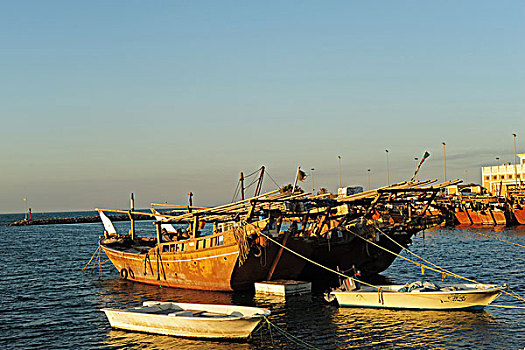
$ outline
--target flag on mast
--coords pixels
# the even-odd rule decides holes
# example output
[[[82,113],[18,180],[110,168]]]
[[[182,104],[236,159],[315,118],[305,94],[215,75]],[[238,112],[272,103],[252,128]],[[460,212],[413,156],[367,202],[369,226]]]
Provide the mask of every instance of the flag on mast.
[[[303,183],[307,176],[307,174],[299,168],[299,170],[297,174],[297,180],[301,181],[301,183],[302,181]]]
[[[430,155],[431,154],[427,151],[425,151],[425,152],[415,171],[413,177],[412,175],[411,181],[414,181],[415,178],[418,173],[420,168],[423,163]]]
[[[298,166],[297,171],[296,177],[294,181],[294,183],[292,189],[292,193],[294,192],[297,185],[297,181],[299,181],[303,182],[306,178],[307,174],[303,171],[301,170],[300,166]]]

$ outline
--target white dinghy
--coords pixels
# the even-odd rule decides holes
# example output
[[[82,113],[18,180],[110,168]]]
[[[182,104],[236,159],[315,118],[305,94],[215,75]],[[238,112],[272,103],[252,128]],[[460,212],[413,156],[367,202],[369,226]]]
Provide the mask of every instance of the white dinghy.
[[[195,304],[152,301],[147,301],[140,307],[121,309],[106,308],[102,309],[105,313],[112,327],[120,329],[175,336],[196,338],[219,339],[246,339],[264,317],[270,315],[270,310],[260,308],[229,305]]]
[[[418,281],[410,284],[402,285],[384,285],[377,288],[369,287],[363,287],[356,290],[346,291],[340,288],[333,290],[329,293],[328,298],[335,298],[341,307],[361,307],[407,309],[436,310],[465,309],[478,310],[482,309],[497,298],[507,286],[502,286],[482,284],[454,284],[440,287],[432,283],[422,283]]]

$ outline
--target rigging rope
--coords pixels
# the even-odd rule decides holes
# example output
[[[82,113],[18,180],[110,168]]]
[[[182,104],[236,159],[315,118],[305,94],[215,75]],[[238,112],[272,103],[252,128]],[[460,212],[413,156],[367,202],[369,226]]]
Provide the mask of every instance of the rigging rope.
[[[277,187],[277,189],[281,189],[281,185],[280,187],[277,183],[272,177],[266,169],[266,174],[273,182]]]
[[[351,279],[352,280],[379,290],[380,287],[375,286],[373,285],[349,276],[325,266],[310,259],[300,254],[281,244],[277,241],[262,232],[258,233],[265,237],[272,242],[277,245],[305,260],[313,264],[342,277]]]

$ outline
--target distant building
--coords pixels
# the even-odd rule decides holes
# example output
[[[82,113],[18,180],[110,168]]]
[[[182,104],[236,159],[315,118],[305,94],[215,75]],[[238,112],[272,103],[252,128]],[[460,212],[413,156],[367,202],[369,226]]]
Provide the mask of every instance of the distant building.
[[[488,191],[494,195],[506,196],[507,191],[516,187],[516,183],[523,186],[525,179],[525,154],[517,154],[518,162],[515,169],[514,163],[507,163],[497,166],[492,166],[482,167],[482,184]]]
[[[457,185],[447,186],[446,189],[446,194],[450,195],[459,196],[467,196],[480,195],[484,194],[484,191],[482,186],[478,184],[476,184],[470,183],[472,184]]]

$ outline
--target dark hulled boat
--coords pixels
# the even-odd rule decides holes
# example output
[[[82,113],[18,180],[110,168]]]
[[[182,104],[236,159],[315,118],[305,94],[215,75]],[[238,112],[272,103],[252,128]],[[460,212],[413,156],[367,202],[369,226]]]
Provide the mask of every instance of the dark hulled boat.
[[[398,253],[411,242],[410,238],[417,232],[443,221],[441,216],[425,215],[428,205],[439,189],[414,189],[409,186],[380,190],[361,196],[334,198],[297,193],[269,194],[215,208],[197,210],[180,215],[162,214],[162,221],[156,221],[156,238],[140,238],[135,234],[133,226],[128,235],[119,235],[103,212],[108,210],[99,210],[107,231],[100,241],[100,246],[123,278],[139,282],[177,288],[226,291],[252,288],[254,282],[274,279],[299,279],[330,284],[334,279],[325,277],[331,273],[313,264],[314,262],[332,270],[347,270],[354,266],[362,271],[363,275],[372,275],[384,271],[395,260],[395,255],[370,243],[375,243],[394,253]],[[214,227],[209,235],[202,234],[206,225]],[[398,216],[397,220],[382,220],[390,214]],[[372,212],[381,214],[379,219],[372,219]],[[181,229],[182,225],[189,227],[186,233]],[[148,215],[130,212],[131,219],[135,215]]]

